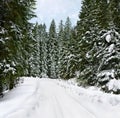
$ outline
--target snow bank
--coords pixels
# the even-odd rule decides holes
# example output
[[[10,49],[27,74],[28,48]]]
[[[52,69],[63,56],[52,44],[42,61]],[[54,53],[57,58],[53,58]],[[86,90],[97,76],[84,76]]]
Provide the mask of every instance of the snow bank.
[[[28,78],[22,77],[24,78],[20,78],[24,80],[24,83],[23,83],[16,88],[15,88],[11,91],[5,94],[5,96],[1,99],[0,100],[0,118],[27,118],[32,112],[36,106],[36,105],[38,101],[39,96],[37,96],[37,89],[38,85],[37,84],[39,83],[37,83],[39,79],[37,78]],[[34,79],[35,81],[32,80]]]
[[[107,86],[110,92],[112,89],[112,91],[116,91],[120,90],[120,80],[113,79],[109,81],[107,85]]]
[[[94,114],[95,118],[120,118],[120,95],[117,95],[105,93],[99,90],[101,89],[95,87],[91,87],[87,88],[86,89],[82,87],[78,87],[75,81],[71,80],[67,81],[60,80],[57,84],[64,88],[65,88],[67,92],[68,92],[77,99],[74,99],[85,108],[93,114]],[[72,95],[71,93],[72,91]]]
[[[77,85],[76,80],[75,82],[75,78],[74,80],[64,81],[65,80],[61,80],[57,83],[61,86],[65,88],[70,91],[71,91],[76,94],[80,96],[80,97],[84,97],[82,98],[91,101],[89,102],[97,103],[97,102],[102,104],[106,104],[110,106],[116,106],[116,105],[120,106],[120,95],[116,95],[107,93],[105,93],[98,88],[93,86],[94,87],[85,88],[78,86]],[[115,89],[115,90],[119,88],[120,90],[120,81],[112,80],[108,83],[109,89]]]

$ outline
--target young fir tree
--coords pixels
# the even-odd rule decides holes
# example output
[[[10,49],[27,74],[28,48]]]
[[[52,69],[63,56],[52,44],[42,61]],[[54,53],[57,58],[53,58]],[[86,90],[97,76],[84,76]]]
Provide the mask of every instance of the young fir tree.
[[[57,56],[58,52],[58,41],[57,37],[56,28],[55,22],[56,21],[52,20],[49,30],[49,37],[50,51],[51,66],[50,69],[51,67],[50,71],[51,69],[51,78],[57,78],[58,68],[58,54]]]
[[[33,47],[32,45],[33,48],[32,49],[30,61],[31,71],[32,76],[40,76],[41,74],[41,52],[42,54],[41,49],[41,25],[37,25],[39,24],[37,22],[33,30],[34,40],[35,40],[33,44],[32,42]]]
[[[47,44],[48,38],[46,30],[46,26],[44,23],[42,26],[41,36],[42,40],[42,71],[41,76],[44,77],[48,77],[47,74]]]
[[[49,35],[48,35],[49,34],[48,32],[47,36],[48,34],[46,42],[46,53],[47,51],[46,55],[47,53],[46,58],[46,70],[47,70],[46,74],[50,79],[51,77],[51,62],[52,64],[51,59],[51,43],[49,39]]]
[[[73,47],[72,40],[73,42],[72,35],[72,27],[71,22],[69,17],[68,16],[65,23],[64,30],[62,32],[63,41],[62,42],[62,52],[61,57],[61,61],[60,65],[61,63],[60,73],[60,77],[64,79],[69,79],[75,76],[74,75],[73,73],[75,72],[72,72],[71,68],[72,64],[72,60],[74,56],[74,54],[73,56],[71,49],[72,51]]]
[[[63,60],[64,54],[64,25],[62,20],[61,20],[59,25],[58,32],[58,41],[59,41],[58,45],[58,49],[59,53],[58,52],[59,57],[58,64],[58,70],[59,70],[58,74],[58,78],[60,78],[60,75],[62,67]]]

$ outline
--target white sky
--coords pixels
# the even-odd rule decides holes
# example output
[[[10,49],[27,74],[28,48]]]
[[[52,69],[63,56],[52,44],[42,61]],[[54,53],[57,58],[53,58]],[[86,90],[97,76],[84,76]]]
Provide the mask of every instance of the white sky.
[[[36,13],[38,17],[37,18],[32,20],[34,22],[36,21],[40,23],[45,23],[48,27],[50,24],[52,19],[55,19],[56,25],[57,23],[57,26],[60,21],[61,20],[65,21],[67,17],[68,16],[69,16],[71,20],[73,25],[75,25],[76,21],[77,21],[81,6],[81,0],[37,0],[36,6],[37,5]]]

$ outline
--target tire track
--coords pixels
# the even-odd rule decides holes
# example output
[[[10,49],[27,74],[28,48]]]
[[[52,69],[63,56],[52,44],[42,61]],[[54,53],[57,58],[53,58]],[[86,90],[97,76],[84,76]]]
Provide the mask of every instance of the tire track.
[[[65,118],[60,104],[56,96],[53,97],[54,108],[56,116],[55,118]]]
[[[67,94],[69,97],[70,98],[79,104],[81,108],[82,107],[88,114],[91,114],[89,115],[93,117],[91,118],[96,118],[98,117],[84,106],[82,105],[78,99],[71,95],[67,93]]]

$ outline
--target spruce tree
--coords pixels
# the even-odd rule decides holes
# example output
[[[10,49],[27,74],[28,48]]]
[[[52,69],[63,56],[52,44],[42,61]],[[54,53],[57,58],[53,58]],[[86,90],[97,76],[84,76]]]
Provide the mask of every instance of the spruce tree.
[[[62,67],[63,65],[62,64],[64,60],[63,61],[64,53],[64,25],[62,19],[59,24],[58,33],[58,42],[59,40],[58,45],[58,52],[59,50],[58,56],[59,54],[58,67],[59,71],[58,74],[58,78],[60,78]]]
[[[73,42],[72,35],[72,25],[69,17],[68,16],[65,23],[64,30],[61,32],[63,32],[62,35],[63,39],[62,44],[62,50],[61,61],[60,65],[61,63],[60,74],[60,78],[67,79],[69,79],[75,76],[74,75],[73,73],[75,72],[72,72],[71,68],[72,64],[72,60],[74,56],[71,50],[73,49],[73,47],[72,40]]]
[[[53,20],[52,20],[49,30],[49,44],[51,45],[50,48],[50,53],[51,65],[50,69],[51,67],[51,78],[57,78],[57,75],[58,71],[57,73],[58,69],[58,54],[57,56],[58,52],[58,43],[56,29],[55,21]]]
[[[82,4],[83,4],[80,15],[79,14],[79,19],[80,19],[77,23],[77,38],[78,42],[79,42],[77,47],[78,47],[79,52],[77,57],[80,59],[78,59],[79,71],[79,77],[77,78],[81,79],[79,81],[85,85],[86,84],[92,85],[94,84],[93,82],[95,74],[96,62],[94,58],[93,57],[94,54],[97,50],[96,45],[97,39],[97,35],[99,31],[98,30],[99,26],[98,25],[96,11],[97,13],[96,4],[97,6],[96,0],[92,1],[86,0],[84,0]]]
[[[47,74],[47,54],[48,56],[47,51],[47,47],[48,35],[46,31],[46,26],[44,23],[42,26],[42,31],[41,35],[42,41],[42,71],[41,76],[44,77],[48,77]]]

